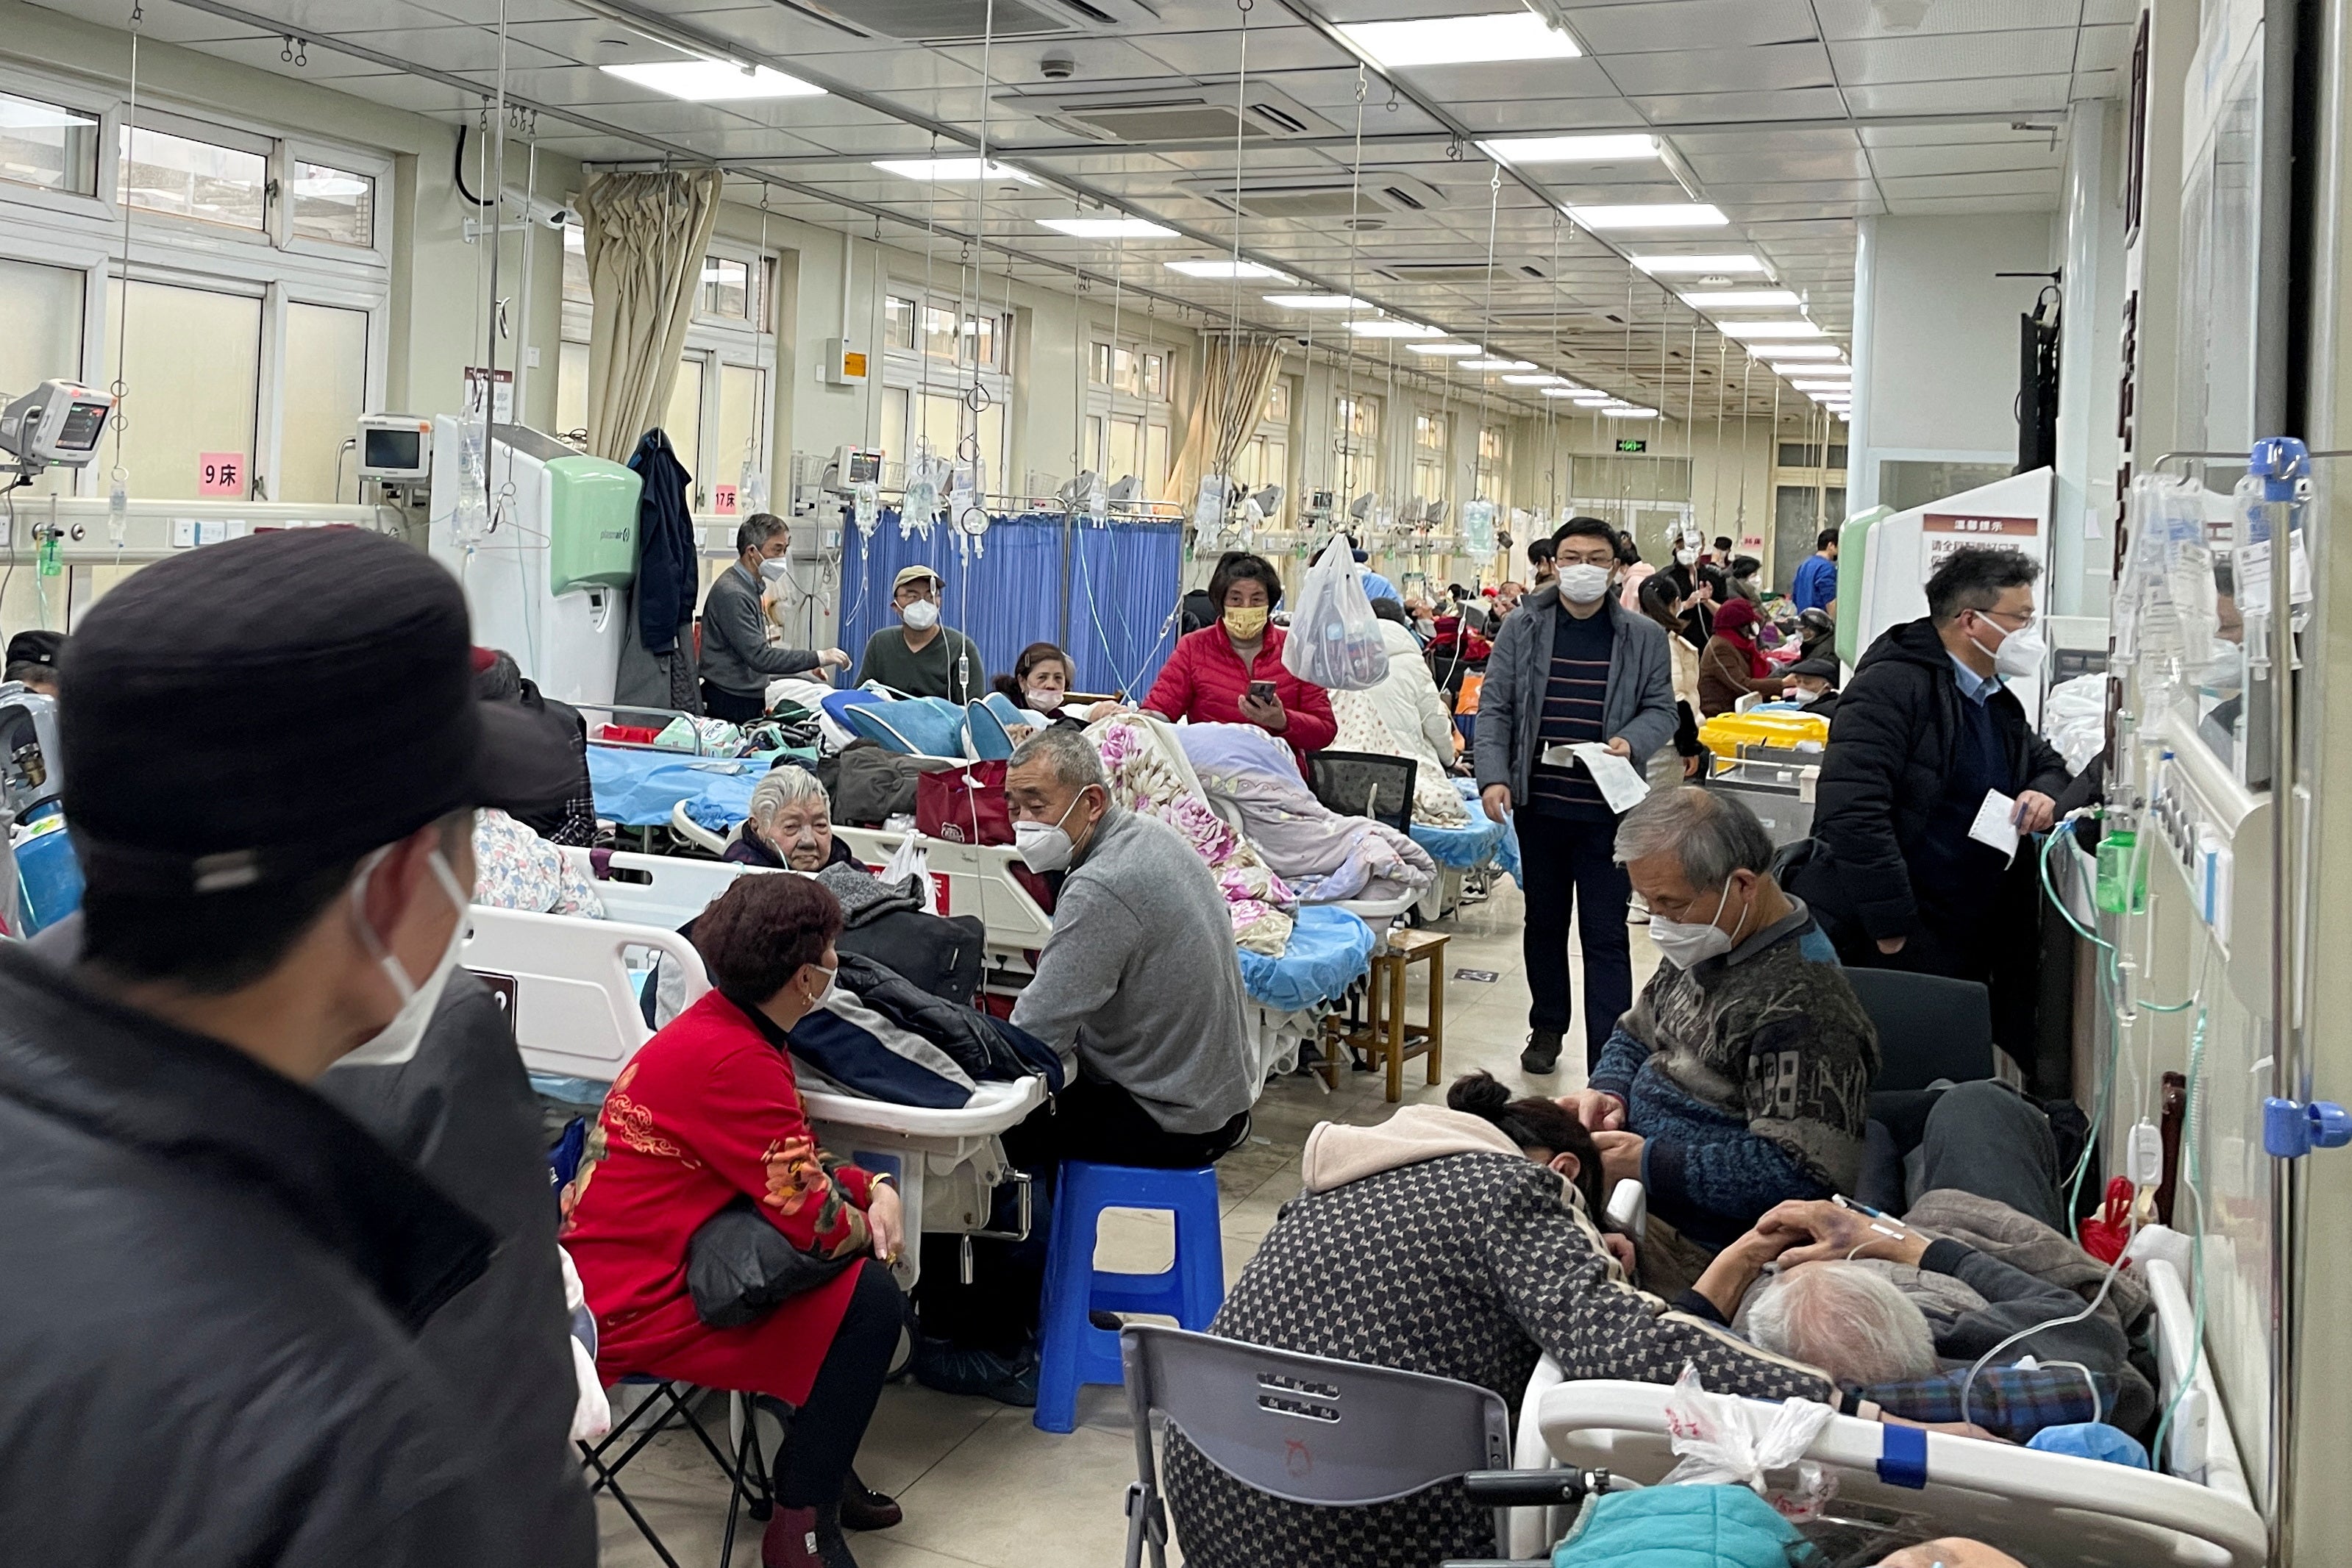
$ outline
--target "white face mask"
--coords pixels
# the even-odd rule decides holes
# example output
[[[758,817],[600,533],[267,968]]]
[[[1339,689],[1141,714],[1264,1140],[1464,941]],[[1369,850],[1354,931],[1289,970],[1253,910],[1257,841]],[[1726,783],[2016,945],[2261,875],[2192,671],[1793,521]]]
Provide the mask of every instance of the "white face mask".
[[[1034,711],[1050,716],[1058,711],[1065,700],[1062,692],[1040,689],[1032,689],[1024,692],[1026,705]]]
[[[1586,605],[1598,601],[1607,593],[1611,573],[1608,567],[1588,563],[1574,563],[1559,569],[1557,575],[1560,594],[1572,604]]]
[[[378,963],[402,1002],[397,1014],[383,1029],[339,1059],[345,1064],[376,1066],[400,1065],[415,1058],[421,1045],[422,1037],[457,962],[468,927],[469,897],[460,889],[444,855],[437,848],[432,851],[427,863],[457,914],[444,954],[423,984],[413,982],[397,957],[389,952],[364,917],[363,903],[369,879],[387,851],[380,851],[366,863],[353,881],[350,907],[361,941]]]
[[[1997,650],[1987,649],[1973,636],[1969,639],[1974,647],[1994,658],[1996,675],[2005,679],[2030,677],[2038,674],[2046,658],[2046,648],[2040,626],[2037,622],[2017,631],[2006,634]]]
[[[916,600],[902,607],[899,612],[903,624],[910,629],[919,631],[927,630],[937,625],[940,616],[939,605],[930,600]]]
[[[1748,917],[1744,912],[1736,931],[1727,933],[1712,921],[1705,924],[1667,921],[1653,913],[1649,928],[1650,938],[1663,956],[1686,971],[1705,961],[1729,952],[1736,943],[1737,930],[1745,926]],[[1730,883],[1727,880],[1713,920],[1718,920],[1727,901]]]
[[[1013,825],[1016,850],[1030,870],[1041,874],[1064,869],[1068,866],[1075,852],[1074,843],[1063,825],[1077,803],[1076,796],[1055,824],[1022,820]]]
[[[1675,551],[1675,559],[1678,563],[1687,567],[1696,564],[1699,553],[1694,549],[1685,548]]]
[[[833,994],[837,984],[838,966],[826,966],[819,964],[808,966],[815,968],[826,977],[825,984],[814,996],[809,999],[808,1005],[812,1010],[822,1005]]]
[[[1801,689],[1792,689],[1787,694],[1785,700],[1798,706],[1807,706],[1818,700],[1822,693]]]
[[[767,584],[774,584],[783,582],[787,573],[787,563],[782,558],[763,559],[759,565],[759,574]]]

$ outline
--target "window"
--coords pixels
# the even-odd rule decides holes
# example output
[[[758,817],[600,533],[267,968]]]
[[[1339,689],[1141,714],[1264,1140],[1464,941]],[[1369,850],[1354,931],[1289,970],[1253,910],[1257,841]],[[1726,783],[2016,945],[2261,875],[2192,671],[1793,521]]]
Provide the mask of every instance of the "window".
[[[1277,376],[1268,393],[1261,416],[1262,422],[1288,426],[1291,418],[1292,395],[1290,383],[1287,377]]]
[[[1171,454],[1173,353],[1168,348],[1138,341],[1114,342],[1108,336],[1109,322],[1099,322],[1096,327],[1107,336],[1091,342],[1086,421],[1081,442],[1080,467],[1097,471],[1108,485],[1132,475],[1139,501],[1160,499],[1169,481]],[[1246,446],[1234,458],[1234,476],[1247,477],[1251,458]]]
[[[1499,502],[1505,501],[1503,469],[1505,459],[1505,429],[1500,426],[1483,426],[1480,431],[1475,477],[1475,497]]]
[[[1282,486],[1287,496],[1294,483],[1290,469],[1291,432],[1289,423],[1292,395],[1289,379],[1277,374],[1261,410],[1261,420],[1255,433],[1244,442],[1234,461],[1232,474],[1245,488],[1254,491],[1270,484]]]
[[[701,295],[697,310],[703,315],[746,322],[753,319],[752,305],[751,268],[750,262],[720,257],[706,257],[701,275]]]
[[[1095,384],[1107,386],[1125,395],[1163,400],[1168,397],[1168,355],[1163,353],[1113,346],[1103,342],[1093,344],[1090,379]]]
[[[88,274],[79,269],[0,259],[0,395],[16,395],[52,377],[79,381],[83,375],[84,300]],[[73,493],[72,470],[52,468],[30,487],[33,494]]]
[[[127,318],[120,279],[110,281],[107,322],[128,320],[121,450],[134,495],[150,500],[193,500],[202,496],[200,465],[205,455],[231,454],[241,461],[246,478],[238,494],[252,497],[257,421],[263,300],[257,290],[248,295],[134,279],[130,286]]]
[[[886,348],[911,351],[914,347],[915,302],[911,300],[897,297],[885,297],[884,344]]]
[[[0,93],[0,178],[44,189],[86,195],[96,195],[100,120],[94,113],[7,93]]]
[[[294,163],[289,232],[296,237],[328,244],[369,247],[373,247],[375,182],[371,177],[303,161]]]
[[[1450,418],[1442,414],[1417,413],[1414,417],[1412,487],[1412,499],[1426,502],[1446,500]]]
[[[121,132],[117,200],[141,210],[258,231],[266,227],[269,158],[260,153],[216,144],[141,126],[130,126]]]
[[[556,435],[569,440],[585,441],[587,418],[586,400],[587,393],[589,346],[586,342],[565,342],[559,344],[558,387],[556,405]]]
[[[291,301],[286,307],[281,457],[270,494],[277,500],[340,503],[359,500],[355,474],[350,477],[351,489],[341,493],[348,470],[341,448],[367,410],[368,321],[365,311]]]
[[[1379,399],[1344,395],[1334,399],[1333,450],[1339,460],[1336,466],[1339,500],[1344,507],[1350,497],[1381,488],[1381,480],[1380,437],[1381,413]]]
[[[1778,465],[1784,468],[1822,468],[1823,444],[1816,442],[1784,442],[1778,444]],[[1847,447],[1843,444],[1830,444],[1826,448],[1828,458],[1826,466],[1833,469],[1843,469],[1847,465]]]
[[[579,224],[566,224],[563,232],[564,250],[562,296],[565,304],[593,305],[593,293],[584,251],[584,231]]]

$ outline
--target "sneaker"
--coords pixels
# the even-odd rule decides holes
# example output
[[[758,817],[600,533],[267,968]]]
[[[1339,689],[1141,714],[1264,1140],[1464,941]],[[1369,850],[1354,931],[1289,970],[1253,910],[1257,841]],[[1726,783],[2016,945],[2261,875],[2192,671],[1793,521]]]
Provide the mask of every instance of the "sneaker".
[[[924,1337],[917,1342],[913,1363],[916,1381],[927,1387],[951,1394],[989,1398],[1016,1407],[1034,1407],[1036,1400],[1037,1368],[1033,1357],[1014,1361],[985,1350],[960,1347],[945,1340]]]
[[[1562,1047],[1562,1037],[1559,1033],[1531,1032],[1520,1057],[1521,1069],[1530,1075],[1546,1076],[1555,1072]]]

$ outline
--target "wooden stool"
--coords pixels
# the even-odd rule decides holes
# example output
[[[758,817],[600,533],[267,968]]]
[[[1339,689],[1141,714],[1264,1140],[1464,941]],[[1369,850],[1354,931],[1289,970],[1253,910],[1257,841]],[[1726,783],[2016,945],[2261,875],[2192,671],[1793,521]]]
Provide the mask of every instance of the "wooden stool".
[[[1438,1084],[1442,1071],[1444,978],[1442,961],[1448,940],[1446,933],[1401,929],[1386,932],[1383,948],[1371,956],[1365,1022],[1358,1024],[1337,1018],[1326,1020],[1322,1068],[1328,1087],[1336,1088],[1342,1050],[1360,1049],[1374,1061],[1385,1063],[1387,1102],[1401,1100],[1403,1062],[1413,1057],[1426,1056],[1426,1083]],[[1425,1024],[1411,1024],[1404,1018],[1407,967],[1415,961],[1428,963],[1428,1000]]]

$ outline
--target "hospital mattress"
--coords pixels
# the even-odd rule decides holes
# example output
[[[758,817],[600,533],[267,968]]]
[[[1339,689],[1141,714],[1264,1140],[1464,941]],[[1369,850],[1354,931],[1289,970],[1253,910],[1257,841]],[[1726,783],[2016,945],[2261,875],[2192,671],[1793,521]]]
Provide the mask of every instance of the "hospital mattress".
[[[1486,816],[1475,780],[1456,777],[1452,783],[1474,816],[1474,826],[1495,830],[1490,847],[1493,865],[1517,881],[1520,871],[1519,847],[1514,825],[1508,817],[1500,825],[1491,824]],[[1479,861],[1457,862],[1438,852],[1436,847],[1421,839],[1422,829],[1416,826],[1412,836],[1444,866],[1465,869]]]
[[[1239,958],[1245,992],[1255,1003],[1285,1012],[1304,1011],[1344,997],[1349,984],[1368,972],[1377,939],[1371,927],[1360,916],[1332,906],[1302,905],[1286,948],[1278,958],[1241,950]]]
[[[1472,823],[1463,826],[1441,826],[1414,822],[1409,826],[1410,837],[1444,868],[1466,870],[1491,860],[1508,831],[1507,825],[1489,820],[1474,803]]]

